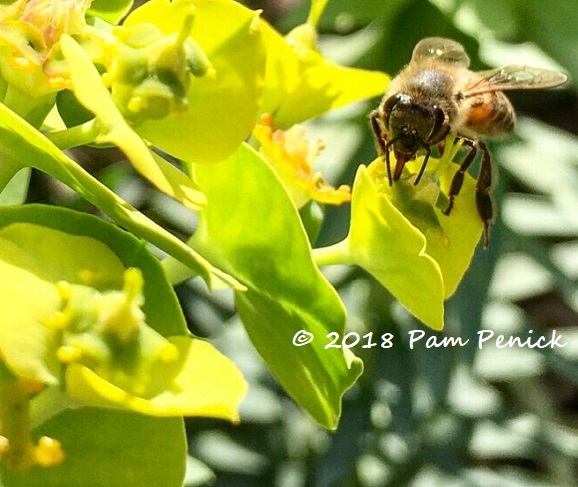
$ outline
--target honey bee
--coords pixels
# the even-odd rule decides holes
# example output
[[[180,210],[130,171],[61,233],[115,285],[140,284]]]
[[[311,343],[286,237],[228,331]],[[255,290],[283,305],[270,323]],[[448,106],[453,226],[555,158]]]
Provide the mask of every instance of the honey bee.
[[[425,152],[425,157],[413,184],[418,184],[426,168],[432,147],[439,146],[449,133],[455,133],[469,150],[452,179],[448,193],[449,203],[443,214],[449,215],[462,186],[465,174],[478,152],[482,152],[480,173],[476,185],[476,199],[477,209],[484,226],[484,248],[489,246],[489,224],[493,216],[493,210],[490,193],[492,182],[492,167],[488,148],[478,137],[500,137],[513,131],[516,120],[514,109],[503,91],[551,88],[563,84],[568,78],[562,73],[520,65],[512,65],[486,71],[474,72],[469,70],[470,60],[462,45],[450,39],[434,37],[423,39],[415,46],[410,63],[391,81],[388,90],[378,107],[370,113],[370,119],[380,155],[384,157],[390,186],[401,177],[404,166],[420,152]],[[395,154],[396,164],[392,174],[390,162],[390,149]]]

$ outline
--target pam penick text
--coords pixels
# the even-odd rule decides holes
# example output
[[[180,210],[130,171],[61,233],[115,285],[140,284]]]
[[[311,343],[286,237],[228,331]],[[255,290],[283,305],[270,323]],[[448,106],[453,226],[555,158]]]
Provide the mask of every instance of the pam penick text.
[[[496,334],[493,330],[483,329],[478,331],[475,339],[465,339],[459,336],[429,335],[423,330],[416,329],[408,331],[406,336],[397,337],[392,333],[386,333],[375,337],[372,331],[361,336],[356,332],[348,332],[342,336],[336,332],[331,332],[325,336],[325,349],[336,348],[350,349],[358,346],[362,348],[370,348],[377,347],[385,349],[391,348],[405,338],[408,349],[425,348],[447,348],[476,346],[480,349],[492,347],[501,349],[506,348],[536,348],[541,349],[548,348],[552,349],[565,347],[568,343],[563,339],[563,335],[554,330],[549,331],[547,335],[539,334],[534,334],[534,330],[528,330],[525,336],[519,335],[508,335]],[[315,335],[305,330],[300,330],[293,336],[293,345],[298,347],[305,346],[314,341]]]
[[[527,336],[519,336],[497,334],[491,330],[484,329],[477,332],[477,340],[472,340],[480,350],[485,347],[508,348],[537,348],[541,349],[546,348],[561,348],[567,345],[562,336],[556,330],[552,330],[548,336],[542,335],[534,335],[534,330],[528,330]],[[440,348],[461,347],[468,346],[471,340],[460,337],[438,336],[432,335],[425,339],[426,333],[422,330],[412,330],[408,332],[409,338],[409,348],[413,349],[418,346],[422,346],[426,348]]]

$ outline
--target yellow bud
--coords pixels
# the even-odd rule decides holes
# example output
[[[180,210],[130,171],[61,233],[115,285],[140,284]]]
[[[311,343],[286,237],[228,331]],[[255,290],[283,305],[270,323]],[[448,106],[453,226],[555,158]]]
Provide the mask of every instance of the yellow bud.
[[[57,291],[61,299],[64,303],[65,306],[67,301],[69,301],[71,294],[71,285],[69,282],[65,281],[60,281],[55,284],[55,286]]]
[[[81,269],[78,273],[79,278],[83,283],[88,285],[93,282],[97,279],[95,274],[97,274],[95,272],[89,269]]]
[[[43,436],[39,440],[37,445],[34,449],[34,459],[36,464],[42,467],[48,467],[60,464],[64,461],[65,455],[60,443],[56,440],[47,436]]]
[[[127,107],[130,112],[137,114],[144,110],[146,108],[146,104],[141,96],[132,96],[127,104]]]
[[[58,347],[56,354],[57,358],[61,363],[68,364],[73,362],[77,362],[81,360],[83,356],[83,351],[77,347],[71,346],[65,346]]]
[[[49,316],[44,318],[43,325],[51,330],[60,331],[67,329],[71,321],[69,316],[63,312],[59,311]]]
[[[7,454],[9,450],[9,439],[2,435],[0,435],[0,458],[1,458]]]
[[[125,280],[125,284],[122,292],[115,291],[102,296],[99,306],[99,321],[104,331],[114,336],[122,342],[127,342],[134,339],[138,336],[141,326],[144,322],[145,316],[140,307],[144,301],[142,294],[144,283],[141,271],[135,268],[126,269],[124,276]]]
[[[162,362],[167,363],[172,363],[177,361],[179,357],[179,352],[178,347],[171,343],[167,342],[161,349],[159,354],[159,358]]]

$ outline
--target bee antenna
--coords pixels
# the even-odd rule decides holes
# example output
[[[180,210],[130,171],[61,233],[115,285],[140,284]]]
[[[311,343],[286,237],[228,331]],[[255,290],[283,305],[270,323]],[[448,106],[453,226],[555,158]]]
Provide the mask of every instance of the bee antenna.
[[[425,149],[426,153],[425,157],[417,176],[414,182],[414,186],[418,184],[425,171],[430,156],[431,150],[430,146],[421,139],[420,138],[416,138],[418,142],[419,142],[423,149]]]

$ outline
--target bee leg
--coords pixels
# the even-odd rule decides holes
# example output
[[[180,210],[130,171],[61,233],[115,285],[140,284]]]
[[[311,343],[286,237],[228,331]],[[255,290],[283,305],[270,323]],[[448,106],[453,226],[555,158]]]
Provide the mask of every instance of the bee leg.
[[[485,150],[487,153],[487,149],[484,144],[483,148],[477,144],[481,142],[463,138],[464,144],[469,146],[470,151],[460,165],[451,182],[448,195],[449,199],[448,207],[442,212],[448,216],[453,208],[455,198],[461,190],[466,172],[474,160],[479,149]]]
[[[444,212],[445,215],[449,215],[453,207],[455,197],[458,195],[461,189],[466,171],[473,162],[478,151],[482,152],[481,168],[476,185],[476,200],[477,210],[484,227],[484,248],[488,248],[490,240],[489,235],[489,225],[493,217],[493,207],[490,195],[492,183],[492,170],[491,157],[486,144],[479,140],[474,140],[463,138],[464,143],[470,147],[470,152],[461,164],[451,183],[449,193],[449,202],[448,206]]]
[[[389,157],[389,147],[386,143],[383,137],[384,131],[380,123],[379,118],[379,114],[377,110],[373,110],[370,114],[370,121],[372,130],[374,134],[380,156],[383,156],[386,164],[389,185],[392,186],[393,182]]]
[[[492,167],[490,154],[485,144],[481,140],[478,144],[483,153],[480,171],[476,186],[476,201],[478,212],[484,226],[484,248],[488,248],[490,243],[489,230],[489,225],[493,217],[493,207],[490,192],[492,184]]]

